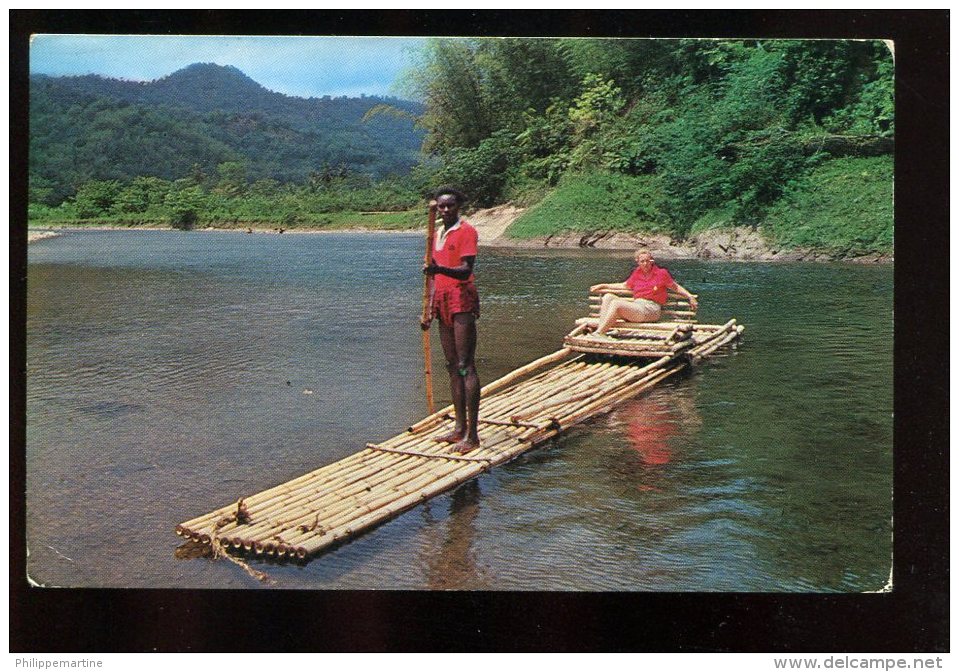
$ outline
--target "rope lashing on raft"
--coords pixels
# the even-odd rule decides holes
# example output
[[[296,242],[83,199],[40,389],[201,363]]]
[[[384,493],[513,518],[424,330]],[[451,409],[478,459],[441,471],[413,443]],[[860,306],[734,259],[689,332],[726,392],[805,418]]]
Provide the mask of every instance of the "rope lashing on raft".
[[[243,498],[237,500],[236,510],[231,514],[218,520],[210,534],[210,545],[212,553],[212,560],[225,559],[241,567],[248,575],[261,582],[275,583],[267,573],[254,569],[246,562],[229,554],[226,549],[227,543],[222,542],[217,532],[221,528],[230,523],[235,521],[238,525],[251,523],[251,519]]]

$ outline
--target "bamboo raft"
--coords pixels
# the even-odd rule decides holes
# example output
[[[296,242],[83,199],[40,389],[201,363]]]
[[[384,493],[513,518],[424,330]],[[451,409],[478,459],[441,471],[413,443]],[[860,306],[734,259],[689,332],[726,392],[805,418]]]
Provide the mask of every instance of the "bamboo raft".
[[[605,412],[702,359],[739,337],[744,328],[733,319],[720,326],[695,323],[695,312],[677,296],[672,294],[662,316],[670,321],[641,324],[618,322],[607,336],[594,336],[601,294],[591,297],[594,314],[579,320],[560,350],[532,362],[481,388],[480,448],[463,455],[452,453],[452,445],[434,440],[452,429],[452,405],[428,416],[396,436],[285,483],[247,497],[175,526],[178,535],[213,546],[215,554],[229,550],[299,560],[346,540],[530,450],[575,425]]]

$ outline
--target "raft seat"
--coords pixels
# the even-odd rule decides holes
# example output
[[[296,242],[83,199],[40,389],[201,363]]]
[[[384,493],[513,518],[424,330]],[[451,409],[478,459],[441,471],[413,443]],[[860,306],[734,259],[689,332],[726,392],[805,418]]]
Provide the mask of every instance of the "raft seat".
[[[667,302],[663,308],[660,321],[649,323],[639,323],[617,320],[604,337],[593,334],[597,326],[603,295],[608,293],[632,300],[631,290],[604,290],[590,291],[589,298],[590,312],[588,317],[577,319],[576,328],[564,338],[564,344],[578,352],[649,358],[674,357],[697,342],[694,338],[697,322],[697,311],[692,308],[687,299],[674,291],[667,289]]]
[[[697,311],[692,308],[687,299],[671,289],[667,293],[667,301],[662,310],[659,323],[697,323]],[[591,291],[589,295],[590,309],[589,317],[598,319],[603,297],[607,293],[632,300],[632,292],[626,288],[625,290],[607,290]],[[616,324],[623,324],[625,321],[619,320]],[[647,323],[631,323],[635,324],[649,324]],[[692,295],[697,298],[697,295]]]

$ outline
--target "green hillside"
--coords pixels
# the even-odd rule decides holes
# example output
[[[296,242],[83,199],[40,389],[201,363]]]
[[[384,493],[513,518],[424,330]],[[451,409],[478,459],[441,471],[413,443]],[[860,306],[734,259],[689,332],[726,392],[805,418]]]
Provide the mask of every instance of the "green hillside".
[[[769,211],[764,219],[763,230],[785,248],[800,247],[826,250],[840,256],[862,254],[873,251],[887,253],[893,250],[893,161],[891,156],[868,158],[844,158],[826,162],[798,180]]]
[[[869,252],[890,253],[893,246],[893,159],[887,155],[878,157],[827,159],[803,176],[766,210],[759,229],[780,247],[815,249],[841,257],[861,255]],[[508,236],[519,239],[539,238],[557,234],[613,231],[637,234],[674,234],[663,207],[668,197],[661,179],[654,175],[626,176],[607,173],[591,173],[566,178],[542,200],[517,219],[506,232]],[[732,208],[709,209],[693,223],[689,233],[694,235],[709,229],[735,225]]]

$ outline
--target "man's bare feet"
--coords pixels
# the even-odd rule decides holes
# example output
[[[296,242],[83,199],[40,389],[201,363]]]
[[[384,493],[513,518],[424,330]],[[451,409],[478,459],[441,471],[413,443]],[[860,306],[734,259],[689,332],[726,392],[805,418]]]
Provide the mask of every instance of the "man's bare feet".
[[[463,438],[465,432],[458,432],[454,430],[446,434],[432,439],[437,442],[453,443],[455,444],[460,442]]]
[[[465,438],[460,441],[453,447],[452,452],[461,454],[469,452],[480,447],[480,442],[475,439]]]

